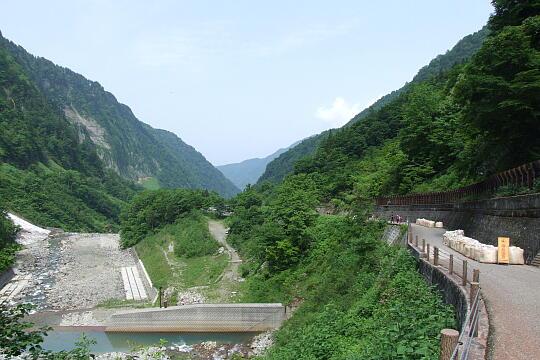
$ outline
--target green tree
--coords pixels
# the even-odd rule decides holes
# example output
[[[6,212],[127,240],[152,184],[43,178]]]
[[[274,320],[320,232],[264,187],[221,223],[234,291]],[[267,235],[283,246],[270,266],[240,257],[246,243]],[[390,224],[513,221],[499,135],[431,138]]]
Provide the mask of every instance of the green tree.
[[[469,172],[479,171],[484,174],[500,171],[534,160],[540,155],[538,140],[540,133],[539,121],[540,99],[540,15],[525,20],[521,26],[507,26],[496,35],[486,40],[483,47],[475,56],[456,85],[456,99],[463,107],[463,127],[469,135],[470,140],[462,153],[461,160]]]
[[[493,0],[492,3],[495,9],[494,14],[490,17],[489,24],[490,29],[495,32],[499,32],[506,26],[512,26],[521,25],[524,20],[533,16],[540,15],[540,0]]]

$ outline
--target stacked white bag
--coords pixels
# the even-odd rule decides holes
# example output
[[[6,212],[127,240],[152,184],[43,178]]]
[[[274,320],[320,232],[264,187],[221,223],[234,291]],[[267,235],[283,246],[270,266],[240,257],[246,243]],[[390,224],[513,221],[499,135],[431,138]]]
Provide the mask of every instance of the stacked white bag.
[[[421,218],[416,220],[416,224],[419,225],[432,228],[436,227],[436,222],[434,221],[429,220]],[[442,226],[442,223],[441,224]]]
[[[523,265],[524,263],[524,250],[518,247],[512,246],[510,246],[509,249],[510,264],[516,264]]]
[[[476,240],[465,236],[463,230],[456,230],[454,231],[447,231],[443,236],[443,244],[464,255],[479,262],[496,264],[498,260],[498,248],[492,245],[483,244]],[[511,246],[509,250],[510,254],[510,264],[524,264],[524,250],[518,247]]]

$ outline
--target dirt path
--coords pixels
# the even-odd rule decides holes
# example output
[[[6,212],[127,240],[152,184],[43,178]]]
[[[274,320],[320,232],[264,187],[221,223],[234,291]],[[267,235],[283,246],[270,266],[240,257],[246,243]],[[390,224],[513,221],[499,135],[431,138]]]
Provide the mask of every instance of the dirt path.
[[[522,360],[540,359],[540,347],[538,343],[540,339],[540,269],[532,266],[524,265],[508,265],[484,264],[465,257],[457,252],[442,244],[442,236],[444,230],[427,228],[420,226],[413,225],[413,234],[418,235],[419,239],[424,239],[433,246],[437,246],[454,255],[455,258],[466,259],[471,266],[480,269],[480,283],[489,313],[492,330],[489,341],[493,344],[492,352],[489,358],[493,360],[506,360],[513,359]]]
[[[210,232],[215,239],[224,246],[229,256],[230,265],[225,270],[220,281],[219,292],[222,298],[229,297],[235,287],[236,288],[235,284],[242,278],[239,275],[239,267],[242,261],[239,256],[236,250],[226,242],[227,232],[225,226],[220,222],[213,220],[209,220],[208,226]]]

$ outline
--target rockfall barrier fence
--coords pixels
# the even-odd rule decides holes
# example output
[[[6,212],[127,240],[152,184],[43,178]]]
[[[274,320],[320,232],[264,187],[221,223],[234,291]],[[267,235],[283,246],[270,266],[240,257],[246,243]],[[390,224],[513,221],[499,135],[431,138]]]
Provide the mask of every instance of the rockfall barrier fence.
[[[438,204],[443,204],[455,202],[467,197],[493,192],[501,186],[516,185],[533,188],[535,181],[540,178],[540,160],[534,161],[489,177],[481,182],[449,191],[418,194],[391,196],[382,196],[374,198],[376,205],[415,205]]]

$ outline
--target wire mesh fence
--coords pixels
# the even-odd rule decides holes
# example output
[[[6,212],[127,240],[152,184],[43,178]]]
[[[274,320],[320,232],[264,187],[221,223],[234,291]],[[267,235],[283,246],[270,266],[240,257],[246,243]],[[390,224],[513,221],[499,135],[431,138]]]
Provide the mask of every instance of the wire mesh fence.
[[[540,177],[540,159],[536,161],[526,164],[520,166],[489,177],[481,182],[449,191],[443,192],[436,192],[421,194],[416,194],[397,196],[383,196],[374,198],[376,205],[416,205],[439,204],[446,204],[458,201],[466,197],[473,196],[477,196],[486,193],[491,193],[502,186],[513,185],[523,186],[531,189]]]

